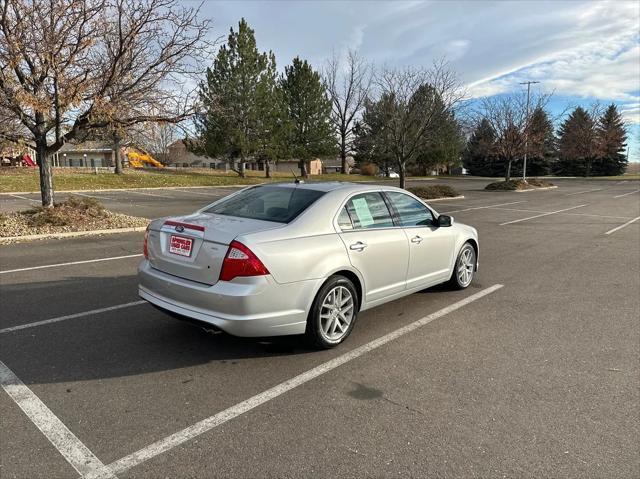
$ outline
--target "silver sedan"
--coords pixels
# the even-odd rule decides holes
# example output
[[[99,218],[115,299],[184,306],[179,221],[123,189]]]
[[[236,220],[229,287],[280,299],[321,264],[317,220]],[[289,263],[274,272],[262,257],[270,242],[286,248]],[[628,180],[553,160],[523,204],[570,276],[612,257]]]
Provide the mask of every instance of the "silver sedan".
[[[335,182],[260,185],[244,189],[211,204],[191,215],[153,220],[145,234],[144,259],[139,267],[139,296],[176,317],[190,320],[210,329],[219,329],[238,336],[271,336],[304,334],[317,346],[330,349],[344,341],[353,329],[359,312],[444,282],[456,289],[466,288],[471,283],[478,266],[478,238],[476,230],[437,212],[411,193],[398,188]]]

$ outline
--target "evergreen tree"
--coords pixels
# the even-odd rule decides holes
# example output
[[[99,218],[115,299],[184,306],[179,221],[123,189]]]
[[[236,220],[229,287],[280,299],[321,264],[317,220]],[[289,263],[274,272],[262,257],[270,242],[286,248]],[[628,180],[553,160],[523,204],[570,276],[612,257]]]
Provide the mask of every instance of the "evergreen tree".
[[[271,178],[270,169],[271,163],[276,162],[289,154],[287,146],[289,127],[288,115],[284,93],[279,81],[276,69],[275,55],[269,53],[270,60],[258,85],[256,93],[257,102],[256,106],[257,114],[257,129],[259,133],[255,153],[256,158],[264,162],[266,178]]]
[[[592,174],[599,175],[619,175],[624,173],[628,162],[625,153],[627,135],[623,120],[615,105],[611,104],[604,113],[598,120],[596,128],[596,135],[597,151],[599,159],[597,166],[597,170]]]
[[[394,108],[393,98],[387,94],[382,94],[380,98],[376,101],[367,98],[365,101],[361,120],[357,122],[354,128],[354,146],[355,158],[358,163],[370,162],[376,164],[387,176],[394,167],[396,162],[391,146],[390,130],[387,126],[387,119],[390,115],[389,111]]]
[[[433,127],[433,131],[428,137],[423,147],[416,158],[416,165],[420,170],[420,174],[427,176],[432,170],[443,171],[450,174],[452,169],[461,165],[461,154],[465,146],[465,141],[460,124],[451,111],[444,111],[442,117]]]
[[[287,143],[288,149],[291,155],[299,159],[303,176],[307,175],[306,162],[312,158],[328,154],[332,152],[335,142],[330,118],[332,106],[319,73],[314,71],[308,61],[295,57],[291,65],[285,67],[285,71],[279,81],[288,118]]]
[[[504,171],[504,166],[502,162],[498,162],[494,152],[496,139],[496,135],[489,121],[484,117],[476,126],[468,142],[463,155],[463,163],[469,174],[477,176],[501,176]]]
[[[264,115],[265,106],[274,101],[275,58],[272,53],[260,53],[257,48],[254,33],[245,20],[240,20],[237,33],[231,28],[227,43],[220,48],[212,68],[207,69],[206,81],[200,85],[200,97],[203,109],[196,122],[200,139],[201,151],[210,156],[224,155],[232,160],[239,160],[239,174],[244,177],[244,166],[247,158],[264,152],[265,139],[271,134],[273,125],[268,124]]]
[[[532,113],[529,122],[527,134],[527,151],[528,155],[527,164],[527,176],[538,176],[550,174],[556,156],[554,128],[552,123],[548,116],[547,112],[541,107],[536,107]],[[522,174],[522,166],[519,162],[516,168],[514,174]]]
[[[596,145],[596,134],[594,121],[590,114],[582,107],[577,107],[562,124],[558,131],[558,150],[559,158],[556,171],[558,174],[581,176],[591,176],[593,164],[597,156]]]

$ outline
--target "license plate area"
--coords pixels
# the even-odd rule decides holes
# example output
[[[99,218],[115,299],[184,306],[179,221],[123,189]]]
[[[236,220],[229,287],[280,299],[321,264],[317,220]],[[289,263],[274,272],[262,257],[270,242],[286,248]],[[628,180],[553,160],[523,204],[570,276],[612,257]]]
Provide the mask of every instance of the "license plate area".
[[[189,238],[175,235],[171,235],[170,240],[169,248],[169,252],[173,254],[185,257],[190,257],[192,252],[193,246],[193,238]]]

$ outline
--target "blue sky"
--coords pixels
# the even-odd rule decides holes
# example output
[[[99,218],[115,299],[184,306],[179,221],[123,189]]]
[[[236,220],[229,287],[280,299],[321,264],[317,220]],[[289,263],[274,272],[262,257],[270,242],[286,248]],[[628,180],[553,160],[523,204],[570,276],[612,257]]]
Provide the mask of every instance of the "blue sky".
[[[374,64],[391,66],[414,65],[429,66],[434,59],[446,57],[457,72],[474,98],[511,92],[523,87],[517,83],[526,80],[541,81],[532,88],[541,93],[554,92],[549,107],[555,115],[570,106],[590,105],[596,100],[605,104],[613,102],[619,106],[629,126],[630,161],[640,161],[640,2],[620,0],[608,1],[453,1],[208,1],[203,4],[201,15],[212,19],[216,36],[224,36],[244,16],[255,31],[259,49],[275,51],[280,70],[298,54],[319,68],[334,50],[339,53],[353,47]]]

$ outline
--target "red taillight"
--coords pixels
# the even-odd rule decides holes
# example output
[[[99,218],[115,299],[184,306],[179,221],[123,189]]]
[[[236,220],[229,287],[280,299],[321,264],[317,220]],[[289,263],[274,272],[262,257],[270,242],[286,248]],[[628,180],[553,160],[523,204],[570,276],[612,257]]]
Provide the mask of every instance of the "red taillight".
[[[143,254],[146,259],[148,259],[148,240],[149,230],[149,226],[147,226],[147,228],[145,232],[143,246]]]
[[[244,277],[266,275],[270,273],[264,265],[251,250],[241,243],[232,240],[222,265],[219,279],[223,281],[230,281],[236,277]]]

